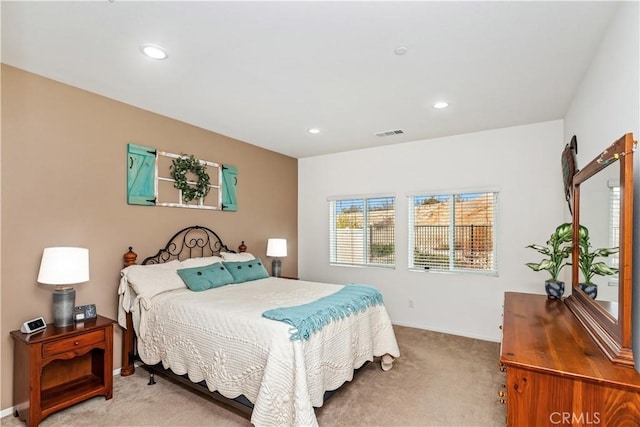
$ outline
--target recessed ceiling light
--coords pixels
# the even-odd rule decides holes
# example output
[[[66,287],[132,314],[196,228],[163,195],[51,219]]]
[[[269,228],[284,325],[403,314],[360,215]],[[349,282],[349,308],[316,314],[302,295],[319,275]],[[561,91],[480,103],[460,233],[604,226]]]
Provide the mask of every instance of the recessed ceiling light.
[[[311,128],[307,130],[308,133],[313,134],[318,134],[320,133],[320,129],[316,128]]]
[[[448,107],[449,104],[448,103],[443,101],[440,101],[433,104],[433,108],[439,109],[443,109]]]
[[[161,60],[166,59],[168,55],[166,53],[163,48],[156,45],[149,44],[145,44],[140,46],[140,50],[147,56],[154,59]]]

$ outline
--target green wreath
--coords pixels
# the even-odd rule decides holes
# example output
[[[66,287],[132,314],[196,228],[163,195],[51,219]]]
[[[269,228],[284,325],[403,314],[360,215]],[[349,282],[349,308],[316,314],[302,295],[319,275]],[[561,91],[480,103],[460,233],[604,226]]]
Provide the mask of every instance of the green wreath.
[[[193,200],[206,196],[210,190],[210,178],[206,171],[206,166],[192,155],[186,157],[180,157],[172,161],[171,176],[175,180],[174,187],[182,192],[182,196],[183,202],[187,203]],[[194,174],[198,177],[195,187],[189,186],[187,179],[188,171]]]

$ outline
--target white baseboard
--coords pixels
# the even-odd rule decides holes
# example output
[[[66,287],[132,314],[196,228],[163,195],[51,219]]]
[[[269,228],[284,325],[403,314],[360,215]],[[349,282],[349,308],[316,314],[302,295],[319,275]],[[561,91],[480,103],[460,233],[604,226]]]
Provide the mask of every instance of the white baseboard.
[[[12,407],[4,409],[0,411],[0,418],[13,414],[15,410],[15,408],[13,405]],[[120,374],[121,370],[121,368],[120,368],[113,370],[113,376],[116,376]]]
[[[14,407],[10,407],[10,408],[5,409],[1,411],[0,412],[0,418],[2,418],[11,414],[13,414],[14,410]]]
[[[393,322],[394,325],[409,327],[414,328],[427,330],[440,333],[459,336],[476,339],[484,341],[495,342],[500,342],[500,339],[496,339],[496,337],[492,337],[480,335],[468,334],[464,334],[457,331],[453,331],[444,329],[434,328],[423,325],[413,324],[410,322]]]

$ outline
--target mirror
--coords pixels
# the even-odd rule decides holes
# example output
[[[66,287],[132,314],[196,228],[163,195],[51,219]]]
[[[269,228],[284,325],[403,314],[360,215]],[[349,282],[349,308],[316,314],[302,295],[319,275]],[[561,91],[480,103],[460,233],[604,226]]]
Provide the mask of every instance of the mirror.
[[[610,146],[575,175],[573,181],[573,249],[572,272],[572,294],[565,301],[567,305],[611,361],[623,365],[634,367],[634,361],[631,346],[632,329],[631,316],[632,289],[633,199],[633,151],[636,145],[632,134],[626,134]],[[600,259],[609,265],[619,267],[619,273],[615,276],[601,276],[594,280],[598,285],[598,299],[592,299],[578,286],[582,279],[579,267],[579,224],[588,227],[593,248],[619,246],[619,251],[616,255]]]
[[[620,171],[620,162],[615,161],[599,172],[580,184],[580,222],[582,226],[587,228],[589,233],[590,250],[594,251],[599,248],[619,248],[620,198],[620,185],[619,181]],[[605,308],[615,320],[618,316],[618,310],[617,303],[619,299],[618,273],[614,275],[594,275],[590,282],[598,286],[589,288],[589,292],[595,296],[595,301]],[[605,257],[595,257],[593,262],[603,262],[610,267],[619,268],[619,254],[615,253]],[[583,273],[579,278],[579,283],[584,284],[586,280]],[[585,288],[579,288],[581,292]]]

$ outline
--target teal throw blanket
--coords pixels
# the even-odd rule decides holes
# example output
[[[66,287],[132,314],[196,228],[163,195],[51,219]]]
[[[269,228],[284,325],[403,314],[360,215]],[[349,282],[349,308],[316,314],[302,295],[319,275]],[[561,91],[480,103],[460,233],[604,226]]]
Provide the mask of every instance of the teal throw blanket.
[[[321,298],[315,301],[298,306],[278,308],[266,311],[261,315],[266,318],[285,322],[293,326],[290,339],[295,340],[309,339],[312,334],[320,330],[333,320],[337,320],[348,316],[352,313],[365,311],[368,307],[383,304],[383,299],[381,294],[376,288],[366,285],[349,284],[333,294]]]

